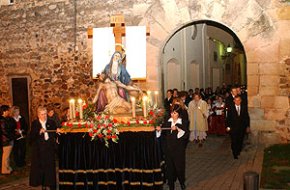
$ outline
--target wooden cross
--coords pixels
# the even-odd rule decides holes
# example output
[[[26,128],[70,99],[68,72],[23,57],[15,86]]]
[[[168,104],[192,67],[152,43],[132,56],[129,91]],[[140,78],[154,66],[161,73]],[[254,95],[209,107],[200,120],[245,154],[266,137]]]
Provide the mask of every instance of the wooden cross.
[[[113,27],[113,31],[115,38],[115,50],[121,52],[122,52],[122,37],[126,35],[125,25],[124,16],[121,14],[116,14],[118,15],[111,16],[110,26]]]
[[[113,27],[113,31],[115,38],[115,50],[120,52],[124,51],[122,49],[122,36],[123,38],[126,34],[125,24],[124,15],[120,14],[116,14],[116,15],[111,16],[110,21],[110,26]],[[93,37],[93,28],[88,28],[87,32],[89,40],[90,39]],[[146,30],[146,36],[149,36],[150,34],[150,29],[147,25]]]

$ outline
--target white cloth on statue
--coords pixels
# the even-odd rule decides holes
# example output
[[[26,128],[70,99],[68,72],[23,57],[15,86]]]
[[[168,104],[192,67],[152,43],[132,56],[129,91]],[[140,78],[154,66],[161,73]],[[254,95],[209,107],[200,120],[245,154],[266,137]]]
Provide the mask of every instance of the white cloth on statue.
[[[46,126],[46,122],[48,121],[44,121],[44,122],[39,120],[41,124],[43,129],[47,130]],[[47,141],[49,138],[48,132],[45,132],[44,135],[44,139]]]

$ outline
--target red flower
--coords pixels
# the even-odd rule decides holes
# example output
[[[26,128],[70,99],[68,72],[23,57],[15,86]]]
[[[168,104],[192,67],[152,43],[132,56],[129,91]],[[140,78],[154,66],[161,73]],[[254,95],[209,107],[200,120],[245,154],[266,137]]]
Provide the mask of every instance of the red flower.
[[[108,127],[112,127],[112,123],[110,123],[109,122]]]
[[[66,126],[66,122],[62,122],[61,126],[62,124],[62,126]]]
[[[155,113],[151,110],[150,109],[149,115],[153,116],[154,114]]]
[[[93,132],[90,132],[89,135],[91,138],[93,136]]]
[[[72,123],[67,123],[67,126],[71,128],[73,125]]]
[[[147,121],[145,119],[143,123],[146,124],[147,124]]]
[[[110,137],[112,136],[108,135],[106,136],[108,140],[112,138]]]
[[[78,123],[78,124],[79,129],[82,125],[81,123]]]
[[[85,123],[85,127],[88,128],[88,123]]]
[[[86,104],[85,104],[81,107],[84,109],[85,109],[89,106]]]
[[[129,122],[128,120],[127,125],[130,126],[130,121]]]
[[[136,124],[139,124],[139,120],[136,120]]]
[[[150,119],[149,124],[153,124],[154,122],[155,121],[151,120]]]
[[[79,112],[76,112],[76,117],[79,117]]]
[[[99,120],[101,119],[101,116],[96,116],[96,119]]]
[[[99,130],[101,127],[101,125],[99,123],[97,127]]]
[[[93,128],[94,126],[94,124],[92,122],[90,125],[90,128]]]
[[[113,119],[113,123],[117,123],[118,122],[117,119]]]
[[[105,119],[109,119],[109,115],[107,115],[106,114]]]
[[[101,138],[104,136],[102,134],[98,134],[98,137]]]
[[[118,137],[116,135],[112,135],[111,137],[112,139],[116,139]]]
[[[111,132],[111,130],[107,130],[107,133],[110,134]]]
[[[93,132],[96,133],[97,133],[97,129],[94,129]]]

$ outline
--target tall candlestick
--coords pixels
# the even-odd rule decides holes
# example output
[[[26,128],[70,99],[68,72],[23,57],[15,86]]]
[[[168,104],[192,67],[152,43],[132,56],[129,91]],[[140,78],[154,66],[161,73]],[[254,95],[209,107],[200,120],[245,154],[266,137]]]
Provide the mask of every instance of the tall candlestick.
[[[136,108],[135,110],[136,102],[135,97],[131,97],[132,109],[132,117],[135,118],[136,116]]]
[[[79,109],[79,117],[81,121],[83,118],[83,100],[82,99],[78,99]]]
[[[154,105],[153,104],[151,96],[151,91],[149,90],[147,91],[147,95],[148,99],[147,97],[148,105],[150,106]]]
[[[145,119],[147,116],[147,101],[148,97],[147,96],[143,96],[143,115]]]
[[[72,109],[73,111],[72,105],[73,107],[72,100],[71,98],[69,101],[69,120],[72,120],[73,118],[73,114]]]
[[[157,109],[158,105],[158,91],[155,91],[154,93],[155,101],[154,99],[155,103],[155,106]]]
[[[72,105],[72,119],[75,119],[76,117],[75,103],[75,99],[71,99]]]

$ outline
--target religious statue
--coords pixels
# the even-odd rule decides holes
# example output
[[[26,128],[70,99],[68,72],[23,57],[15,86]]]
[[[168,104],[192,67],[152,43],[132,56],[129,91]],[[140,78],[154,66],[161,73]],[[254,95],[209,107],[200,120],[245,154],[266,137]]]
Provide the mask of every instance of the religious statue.
[[[110,62],[106,66],[103,72],[99,76],[99,81],[100,81],[93,103],[96,103],[96,111],[99,112],[103,111],[108,112],[113,114],[124,113],[129,113],[131,110],[131,105],[128,101],[130,95],[137,96],[143,93],[142,92],[141,89],[132,83],[130,76],[125,67],[122,63],[122,54],[117,51],[112,55]]]

